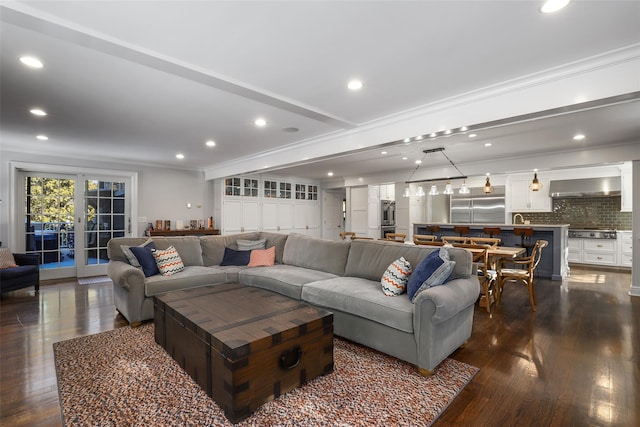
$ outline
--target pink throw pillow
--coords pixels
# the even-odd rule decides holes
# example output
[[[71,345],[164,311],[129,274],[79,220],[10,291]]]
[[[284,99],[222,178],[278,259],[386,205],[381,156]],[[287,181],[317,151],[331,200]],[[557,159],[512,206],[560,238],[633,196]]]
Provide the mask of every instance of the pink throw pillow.
[[[16,263],[13,255],[8,248],[0,248],[0,269],[12,268],[19,267]]]
[[[251,251],[248,267],[273,266],[275,262],[275,245],[267,249],[261,250],[256,249]]]

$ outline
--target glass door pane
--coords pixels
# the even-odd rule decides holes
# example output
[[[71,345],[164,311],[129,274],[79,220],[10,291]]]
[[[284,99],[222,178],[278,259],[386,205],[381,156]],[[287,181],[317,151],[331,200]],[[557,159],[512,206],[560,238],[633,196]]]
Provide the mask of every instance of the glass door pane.
[[[84,225],[82,238],[83,262],[79,267],[78,276],[105,274],[108,261],[107,252],[107,245],[109,240],[114,237],[123,237],[128,231],[129,225],[127,203],[127,185],[126,180],[112,180],[89,179],[84,179],[83,203],[84,209],[82,220]]]
[[[25,248],[28,253],[37,253],[40,257],[40,269],[49,270],[75,267],[73,244],[74,218],[75,203],[74,202],[75,182],[74,178],[62,178],[51,176],[39,176],[31,173],[24,177],[25,199],[24,223],[25,227]],[[49,278],[48,274],[43,274],[43,278]]]

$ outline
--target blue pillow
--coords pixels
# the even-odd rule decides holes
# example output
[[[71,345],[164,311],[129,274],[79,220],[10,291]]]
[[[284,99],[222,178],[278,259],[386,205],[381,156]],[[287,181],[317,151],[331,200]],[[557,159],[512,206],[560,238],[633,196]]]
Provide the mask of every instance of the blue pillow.
[[[426,256],[417,266],[409,278],[407,286],[407,292],[409,297],[412,302],[419,293],[431,287],[441,285],[445,283],[451,274],[455,265],[455,261],[450,261],[447,248],[442,247]]]
[[[137,246],[133,246],[129,248],[133,253],[141,266],[145,277],[149,277],[160,273],[157,264],[153,255],[151,245],[141,247]]]
[[[249,264],[250,258],[251,250],[235,250],[225,247],[225,251],[224,253],[223,260],[220,265],[223,266],[245,266]]]

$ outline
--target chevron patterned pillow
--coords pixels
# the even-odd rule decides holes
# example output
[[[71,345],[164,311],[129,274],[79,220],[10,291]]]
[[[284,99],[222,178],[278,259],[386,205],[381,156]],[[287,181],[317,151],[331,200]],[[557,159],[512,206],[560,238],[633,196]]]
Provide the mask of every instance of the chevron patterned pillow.
[[[393,262],[387,269],[383,275],[381,281],[382,289],[385,295],[390,296],[398,296],[406,291],[408,279],[412,272],[412,268],[409,262],[402,257],[401,258]]]
[[[174,274],[184,270],[184,264],[176,249],[172,246],[170,246],[164,250],[160,250],[156,249],[152,251],[157,265],[160,272],[163,276],[170,276]]]

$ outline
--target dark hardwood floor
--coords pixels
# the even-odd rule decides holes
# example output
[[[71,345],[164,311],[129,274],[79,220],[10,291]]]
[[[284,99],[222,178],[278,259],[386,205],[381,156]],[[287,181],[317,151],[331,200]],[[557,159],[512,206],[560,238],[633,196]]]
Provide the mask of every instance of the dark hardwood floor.
[[[507,286],[501,305],[491,314],[476,306],[472,338],[467,345],[450,356],[480,368],[480,371],[433,426],[640,426],[640,299],[628,296],[631,277],[627,271],[606,271],[572,267],[572,277],[563,283],[539,280],[537,284],[538,312],[530,312],[528,296],[524,287]],[[0,307],[0,426],[60,426],[61,422],[52,349],[54,342],[124,326],[127,322],[113,309],[111,284],[78,285],[76,281],[42,285],[39,293],[27,289],[3,295]]]

